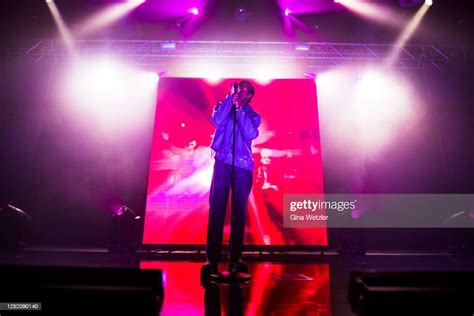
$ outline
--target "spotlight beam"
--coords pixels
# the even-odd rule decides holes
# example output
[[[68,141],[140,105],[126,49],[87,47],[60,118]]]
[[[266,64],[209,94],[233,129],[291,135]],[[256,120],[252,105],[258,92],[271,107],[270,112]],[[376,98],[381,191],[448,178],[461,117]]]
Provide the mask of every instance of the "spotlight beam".
[[[296,17],[292,15],[288,16],[289,20],[295,25],[297,26],[305,32],[308,33],[315,33],[313,29],[312,29],[302,21],[300,20]]]
[[[399,57],[402,49],[412,36],[415,31],[430,7],[430,5],[425,3],[420,8],[411,20],[403,31],[399,36],[391,53],[387,61],[387,66],[391,67],[395,64]]]
[[[402,27],[407,24],[406,19],[385,8],[380,5],[376,4],[350,0],[338,0],[337,2],[359,15],[369,19],[382,24],[397,28]]]
[[[47,1],[46,2],[48,7],[52,15],[56,25],[58,29],[62,39],[66,45],[67,49],[71,49],[70,46],[73,42],[73,40],[72,36],[61,15],[56,5],[53,0],[49,0]]]
[[[126,2],[115,4],[94,15],[93,15],[86,20],[79,29],[76,34],[76,36],[83,36],[105,27],[114,23],[121,18],[145,2],[145,0],[134,0]]]
[[[302,30],[307,33],[314,33],[314,31],[310,27],[293,15],[293,12],[289,9],[287,7],[282,15],[283,23],[283,30],[286,35],[291,37],[294,36],[295,32],[294,26],[298,27]]]

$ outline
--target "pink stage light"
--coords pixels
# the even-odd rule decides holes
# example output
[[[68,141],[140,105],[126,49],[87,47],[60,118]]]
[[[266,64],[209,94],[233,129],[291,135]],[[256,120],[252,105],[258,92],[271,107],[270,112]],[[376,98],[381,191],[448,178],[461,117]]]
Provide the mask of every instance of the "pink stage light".
[[[289,16],[292,12],[289,8],[287,8],[284,10],[284,14],[285,16]]]
[[[199,15],[200,12],[198,8],[197,7],[193,7],[189,9],[188,12],[188,13],[192,14],[196,16]]]

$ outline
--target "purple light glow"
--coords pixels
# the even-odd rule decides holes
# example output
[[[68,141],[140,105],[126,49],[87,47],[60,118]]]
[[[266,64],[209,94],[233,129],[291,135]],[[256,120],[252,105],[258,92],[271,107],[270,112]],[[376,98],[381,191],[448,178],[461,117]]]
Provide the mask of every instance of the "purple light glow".
[[[161,22],[181,18],[186,15],[190,15],[194,16],[194,13],[190,12],[191,10],[195,11],[197,8],[198,15],[202,15],[203,11],[215,1],[213,0],[183,0],[181,1],[147,1],[136,10],[135,14],[140,20],[148,22]]]
[[[207,8],[213,4],[216,0],[184,0],[180,1],[148,1],[146,2],[134,11],[134,16],[141,21],[148,23],[159,23],[163,22],[168,23],[171,28],[175,27],[183,37],[188,37],[194,34],[198,29],[202,25],[208,20],[207,12]]]
[[[188,12],[188,13],[192,14],[196,16],[200,14],[198,13],[200,13],[198,8],[197,7],[193,7],[189,9]]]
[[[354,219],[359,219],[363,214],[363,212],[362,211],[358,209],[355,209],[351,211],[351,217]]]
[[[336,7],[332,1],[308,1],[286,0],[276,0],[277,4],[281,11],[279,12],[285,13],[285,17],[294,14],[306,14],[317,13],[322,12],[333,11]],[[286,14],[286,9],[290,10],[288,14]]]
[[[287,7],[284,11],[285,16],[289,16],[290,12],[291,13],[293,12],[288,8]]]
[[[123,206],[119,206],[114,209],[114,214],[117,216],[122,216],[125,212],[125,208],[124,210]]]

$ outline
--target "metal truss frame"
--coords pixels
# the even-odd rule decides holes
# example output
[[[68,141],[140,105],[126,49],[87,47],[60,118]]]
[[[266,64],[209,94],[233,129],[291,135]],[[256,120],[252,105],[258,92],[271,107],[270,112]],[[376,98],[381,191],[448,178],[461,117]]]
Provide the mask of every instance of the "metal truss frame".
[[[222,64],[229,66],[241,65],[246,63],[253,64],[259,61],[272,61],[277,64],[279,60],[296,60],[302,63],[307,69],[319,69],[332,68],[345,63],[357,62],[382,63],[388,60],[395,50],[399,56],[393,67],[401,69],[438,69],[455,68],[466,61],[466,54],[464,46],[456,45],[415,44],[398,47],[392,44],[344,43],[310,42],[254,42],[222,41],[174,41],[152,40],[75,40],[67,44],[60,40],[42,39],[16,40],[11,41],[7,51],[7,57],[25,59],[37,62],[60,64],[70,62],[74,53],[89,56],[109,55],[122,57],[137,65],[159,67],[163,69],[177,61],[184,61],[190,58],[220,60]]]

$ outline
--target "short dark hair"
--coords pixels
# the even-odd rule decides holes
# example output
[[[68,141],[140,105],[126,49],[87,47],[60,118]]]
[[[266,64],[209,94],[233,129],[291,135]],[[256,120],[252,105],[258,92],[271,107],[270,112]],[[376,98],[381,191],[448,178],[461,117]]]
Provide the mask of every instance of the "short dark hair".
[[[248,81],[246,80],[244,80],[239,83],[239,86],[244,87],[249,91],[247,92],[253,96],[249,99],[251,100],[255,94],[255,89],[253,85]]]

